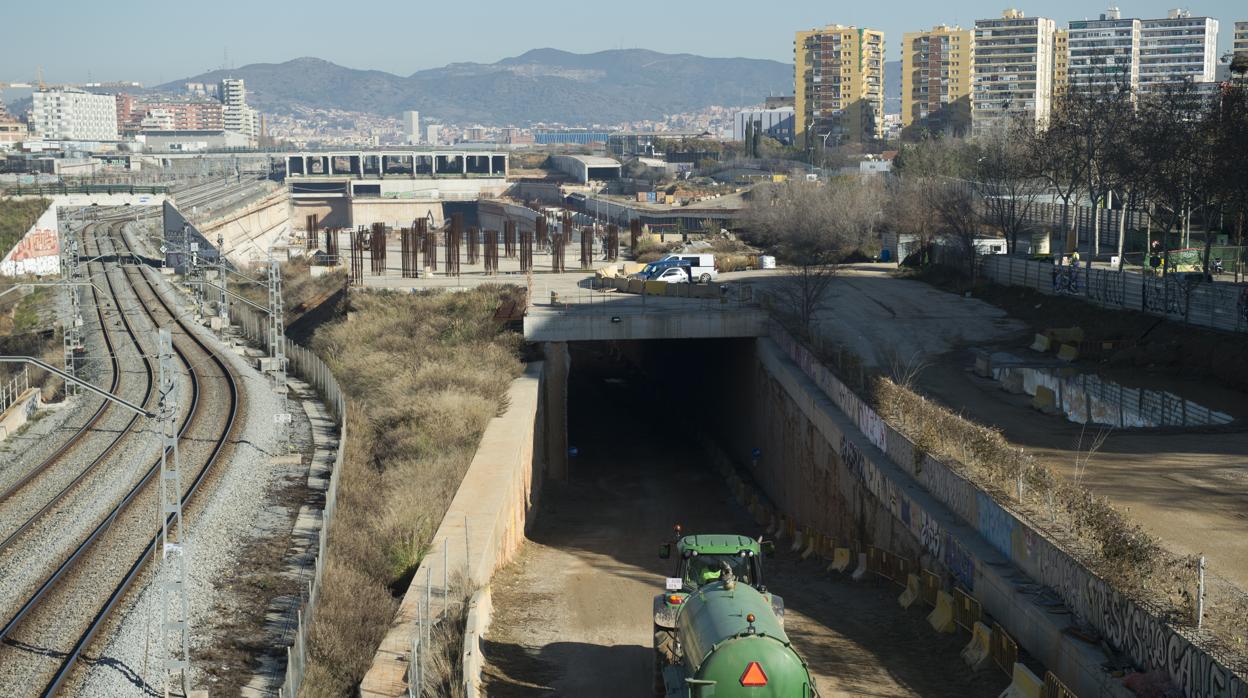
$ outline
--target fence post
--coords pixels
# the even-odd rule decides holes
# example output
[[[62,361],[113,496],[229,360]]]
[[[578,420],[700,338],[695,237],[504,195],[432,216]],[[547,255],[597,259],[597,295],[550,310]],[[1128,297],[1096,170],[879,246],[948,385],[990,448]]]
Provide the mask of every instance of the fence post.
[[[1198,587],[1196,617],[1196,626],[1198,630],[1202,628],[1204,603],[1205,595],[1205,578],[1206,558],[1202,555],[1199,560],[1198,569]]]

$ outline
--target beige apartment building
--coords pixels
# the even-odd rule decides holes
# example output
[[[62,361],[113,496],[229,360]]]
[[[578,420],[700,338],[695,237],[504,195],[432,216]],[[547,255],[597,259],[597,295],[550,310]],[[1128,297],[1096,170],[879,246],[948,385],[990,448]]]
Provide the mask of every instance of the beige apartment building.
[[[971,124],[971,96],[975,45],[974,32],[957,26],[939,25],[928,31],[908,32],[903,35],[902,58],[902,110],[901,119],[903,135],[915,135],[923,131],[953,135],[963,135],[969,132]]]
[[[795,39],[795,127],[797,142],[807,149],[849,143],[865,143],[882,139],[884,134],[884,34],[880,31],[840,25],[830,25],[824,28],[797,32]]]
[[[1060,95],[1065,89],[1068,84],[1069,76],[1069,62],[1070,58],[1069,47],[1069,34],[1067,30],[1056,30],[1054,36],[1054,62],[1052,91],[1054,96]]]

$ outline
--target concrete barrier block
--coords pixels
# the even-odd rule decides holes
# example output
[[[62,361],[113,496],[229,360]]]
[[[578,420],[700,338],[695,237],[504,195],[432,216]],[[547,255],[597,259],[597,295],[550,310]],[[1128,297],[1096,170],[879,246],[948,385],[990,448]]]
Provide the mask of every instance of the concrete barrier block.
[[[1023,375],[1017,371],[1011,371],[1003,377],[1001,383],[1004,390],[1012,394],[1021,394],[1025,391],[1025,387]]]
[[[1057,414],[1056,396],[1055,392],[1051,389],[1045,386],[1037,386],[1035,395],[1033,396],[1032,407],[1047,414]]]
[[[938,633],[953,633],[956,629],[954,610],[954,603],[951,595],[943,591],[939,591],[937,595],[937,604],[927,619],[929,623]]]
[[[976,621],[973,627],[971,640],[961,651],[961,656],[963,660],[973,671],[977,671],[990,664],[991,642],[992,632],[990,628],[982,622]]]
[[[644,293],[645,287],[645,282],[639,279],[629,279],[627,285],[627,292],[635,294],[640,294]]]
[[[681,286],[687,286],[687,284],[672,284],[670,283],[666,285],[664,296],[675,297],[681,295]]]
[[[898,599],[899,605],[903,608],[908,608],[916,602],[921,597],[920,588],[920,582],[918,576],[914,574],[908,574],[907,579],[906,587]]]
[[[991,378],[992,374],[991,359],[989,355],[985,354],[980,354],[975,357],[974,370],[975,374],[985,378]]]
[[[851,554],[849,548],[834,548],[833,555],[832,563],[828,566],[828,571],[842,573],[849,567],[851,559]]]
[[[778,542],[784,538],[788,531],[788,521],[787,516],[781,515],[777,529],[773,535],[774,539]]]
[[[1013,670],[1011,684],[1001,693],[1000,698],[1042,698],[1044,686],[1043,681],[1021,663],[1015,662]]]
[[[1030,347],[1032,350],[1043,353],[1047,352],[1052,348],[1052,343],[1049,337],[1043,334],[1036,334],[1033,343]]]
[[[803,548],[804,532],[799,529],[794,534],[792,543],[790,547],[790,552],[796,553]]]
[[[1077,359],[1079,355],[1079,351],[1077,346],[1073,344],[1062,344],[1058,352],[1057,358],[1064,361],[1071,362]]]
[[[646,295],[664,295],[666,291],[667,283],[662,281],[644,281],[644,291]]]
[[[858,558],[858,565],[850,577],[855,581],[860,581],[866,577],[868,572],[868,557],[866,553],[859,553]]]
[[[629,286],[630,280],[624,277],[618,277],[613,280],[616,290],[621,291],[627,292],[629,290]]]

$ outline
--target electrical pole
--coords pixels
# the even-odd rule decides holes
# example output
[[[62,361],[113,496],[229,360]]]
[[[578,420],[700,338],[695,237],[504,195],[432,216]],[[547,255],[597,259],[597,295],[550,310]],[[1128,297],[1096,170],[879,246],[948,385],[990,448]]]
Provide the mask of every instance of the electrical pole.
[[[182,514],[182,489],[177,430],[178,406],[176,372],[170,330],[162,327],[159,331],[159,393],[158,416],[163,440],[160,465],[159,484],[162,559],[170,578],[162,582],[161,647],[165,672],[165,697],[171,696],[176,680],[180,685],[183,696],[189,695],[189,604],[186,584],[189,552]]]
[[[224,325],[228,328],[229,322],[229,301],[228,297],[226,271],[225,267],[226,263],[224,249],[224,241],[223,236],[219,234],[217,240],[218,255],[217,259],[218,281],[220,284],[221,296],[220,303],[218,307],[218,314],[224,321]]]
[[[274,415],[274,421],[279,433],[279,439],[285,441],[289,438],[288,427],[291,421],[291,416],[287,408],[286,362],[284,328],[284,311],[281,286],[281,267],[277,260],[270,258],[268,273],[269,305],[269,347],[275,384],[274,388],[280,411]]]
[[[70,283],[66,284],[69,300],[68,316],[62,323],[64,368],[67,373],[76,376],[76,353],[82,349],[82,321],[79,287],[73,283],[81,281],[81,261],[79,241],[72,228],[72,223],[67,222],[63,258],[63,279]],[[66,381],[65,390],[67,396],[77,394],[77,386],[73,383]]]

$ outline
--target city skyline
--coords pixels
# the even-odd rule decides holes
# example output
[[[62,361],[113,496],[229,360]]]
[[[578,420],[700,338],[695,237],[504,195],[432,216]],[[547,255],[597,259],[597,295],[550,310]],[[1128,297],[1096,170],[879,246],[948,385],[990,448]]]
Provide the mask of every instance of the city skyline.
[[[971,27],[976,19],[999,16],[1006,3],[977,0],[943,8],[914,0],[904,0],[886,12],[876,5],[832,9],[814,2],[791,3],[784,12],[759,12],[756,4],[732,0],[707,8],[637,0],[626,14],[559,0],[544,3],[541,12],[525,6],[485,0],[470,21],[455,7],[385,2],[373,13],[342,14],[338,3],[310,0],[296,6],[283,3],[261,4],[224,0],[206,17],[193,7],[169,6],[149,0],[128,3],[124,14],[110,4],[68,0],[57,7],[66,19],[51,26],[34,5],[19,5],[9,9],[10,26],[47,27],[47,31],[24,31],[10,36],[0,49],[1,81],[21,82],[34,79],[38,70],[48,83],[134,80],[150,87],[212,70],[312,56],[353,68],[378,70],[403,75],[456,62],[490,63],[537,48],[550,47],[580,53],[632,47],[716,57],[762,58],[791,63],[793,32],[839,23],[884,31],[887,61],[900,60],[902,35],[941,24]],[[1185,7],[1195,15],[1219,19],[1218,57],[1231,50],[1234,22],[1248,20],[1248,9],[1231,0],[1213,0]],[[1047,17],[1063,29],[1070,20],[1094,19],[1107,8],[1090,2],[1014,3],[1029,16]],[[1145,18],[1164,17],[1174,2],[1118,2],[1123,17]],[[143,42],[115,42],[115,37],[143,32]],[[387,30],[379,33],[372,25],[384,15]],[[401,33],[390,28],[410,25],[414,31]],[[58,51],[47,51],[50,40],[57,42]],[[193,35],[177,30],[194,26]],[[427,26],[450,28],[434,33]],[[99,47],[96,51],[71,47]]]

